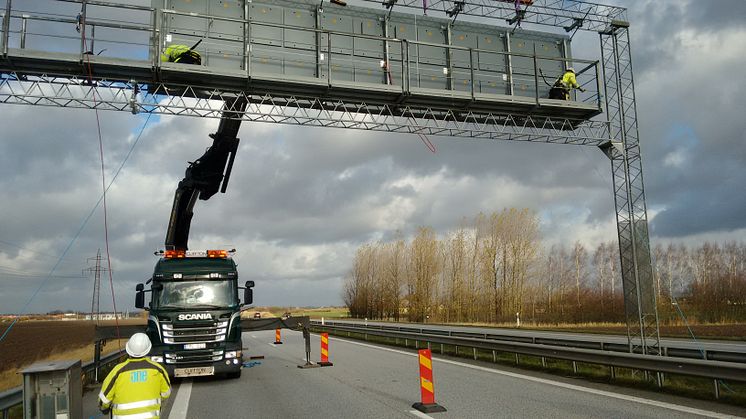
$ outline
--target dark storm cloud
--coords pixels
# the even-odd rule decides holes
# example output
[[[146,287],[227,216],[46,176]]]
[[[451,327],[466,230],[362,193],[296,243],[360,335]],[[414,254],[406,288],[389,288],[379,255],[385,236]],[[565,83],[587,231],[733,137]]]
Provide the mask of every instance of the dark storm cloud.
[[[679,237],[712,231],[725,232],[746,227],[746,219],[739,208],[745,207],[739,190],[746,180],[746,126],[743,120],[744,108],[742,102],[746,89],[739,69],[746,65],[746,59],[741,52],[746,36],[742,18],[746,15],[746,1],[705,2],[650,2],[645,6],[631,9],[630,18],[636,20],[638,31],[632,30],[639,115],[648,202],[649,207],[660,210],[652,222],[651,231],[659,237]]]

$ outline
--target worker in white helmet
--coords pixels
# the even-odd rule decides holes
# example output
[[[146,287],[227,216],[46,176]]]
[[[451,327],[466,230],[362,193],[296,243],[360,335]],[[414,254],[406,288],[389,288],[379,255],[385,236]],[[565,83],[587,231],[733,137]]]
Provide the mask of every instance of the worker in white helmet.
[[[111,412],[114,419],[141,418],[160,418],[161,401],[170,396],[170,382],[166,370],[159,364],[150,360],[147,356],[152,347],[149,337],[144,333],[135,333],[126,344],[126,351],[129,356],[127,360],[115,366],[105,379],[99,397],[99,404],[102,412],[107,413]]]

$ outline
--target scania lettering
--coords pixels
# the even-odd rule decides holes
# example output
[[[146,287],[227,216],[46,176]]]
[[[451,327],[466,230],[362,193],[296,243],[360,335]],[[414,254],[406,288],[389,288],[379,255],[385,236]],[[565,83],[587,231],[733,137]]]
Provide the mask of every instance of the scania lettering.
[[[212,320],[212,316],[208,313],[203,313],[205,314],[181,314],[178,316],[178,320]]]

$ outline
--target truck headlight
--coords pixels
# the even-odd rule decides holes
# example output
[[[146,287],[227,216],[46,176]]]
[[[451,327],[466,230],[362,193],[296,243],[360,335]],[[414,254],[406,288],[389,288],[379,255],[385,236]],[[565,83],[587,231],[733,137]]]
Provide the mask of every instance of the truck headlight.
[[[151,359],[153,362],[162,363],[164,362],[164,358],[161,356],[151,356]]]
[[[228,351],[226,352],[225,353],[225,358],[228,359],[235,358],[239,358],[242,356],[242,352],[240,351]]]

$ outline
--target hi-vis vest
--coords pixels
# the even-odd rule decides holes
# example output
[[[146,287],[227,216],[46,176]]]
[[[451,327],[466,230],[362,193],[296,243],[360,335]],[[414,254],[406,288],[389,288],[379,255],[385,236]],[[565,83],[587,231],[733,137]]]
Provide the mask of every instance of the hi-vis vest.
[[[104,407],[111,406],[114,419],[135,419],[160,418],[161,400],[167,398],[170,394],[170,383],[167,372],[162,366],[146,358],[131,358],[114,367],[104,380],[99,397]]]
[[[195,51],[191,50],[187,45],[173,44],[168,46],[161,56],[161,61],[166,62],[176,62],[176,63],[184,61],[190,64],[197,62],[201,63],[201,55]]]
[[[575,88],[579,88],[579,86],[576,79],[575,73],[570,71],[566,71],[562,78],[562,85],[567,89]]]

